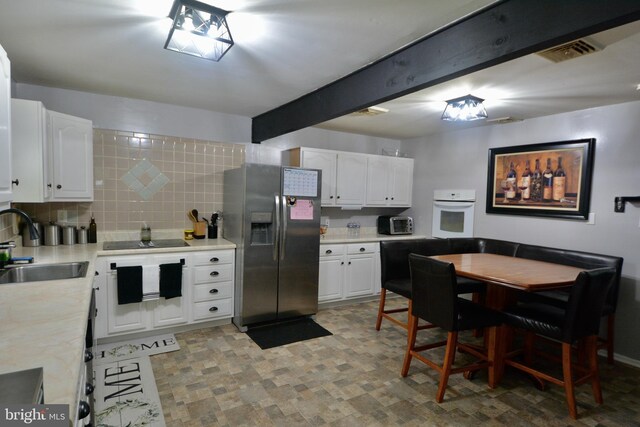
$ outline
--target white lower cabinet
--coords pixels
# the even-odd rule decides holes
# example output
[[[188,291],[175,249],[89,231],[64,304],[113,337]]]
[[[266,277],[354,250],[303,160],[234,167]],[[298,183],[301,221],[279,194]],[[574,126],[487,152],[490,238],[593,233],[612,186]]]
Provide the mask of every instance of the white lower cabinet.
[[[191,311],[190,322],[195,322],[233,317],[234,279],[234,250],[225,250],[227,251],[204,252],[193,257],[193,281]]]
[[[337,244],[321,245],[319,265],[319,303],[325,302],[336,301],[359,297],[376,295],[380,289],[379,283],[380,279],[379,268],[379,243],[353,243],[351,244]]]
[[[98,274],[96,281],[96,302],[98,309],[96,320],[96,337],[101,338],[177,326],[209,320],[231,318],[233,314],[234,280],[233,281],[234,250],[196,252],[176,252],[168,254],[152,254],[100,257],[97,262]],[[118,304],[116,267],[125,266],[143,266],[146,281],[151,273],[151,282],[155,280],[155,268],[159,279],[159,265],[183,262],[182,287],[182,296],[168,299],[148,294],[141,303]]]

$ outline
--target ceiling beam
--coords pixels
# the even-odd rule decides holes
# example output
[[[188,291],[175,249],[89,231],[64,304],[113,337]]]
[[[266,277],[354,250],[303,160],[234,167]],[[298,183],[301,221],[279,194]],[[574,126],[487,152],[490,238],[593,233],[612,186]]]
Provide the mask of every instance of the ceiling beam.
[[[505,0],[492,5],[419,40],[355,72],[288,103],[252,118],[252,142],[256,143],[329,120],[486,68],[592,34],[632,22],[640,19],[640,0]]]

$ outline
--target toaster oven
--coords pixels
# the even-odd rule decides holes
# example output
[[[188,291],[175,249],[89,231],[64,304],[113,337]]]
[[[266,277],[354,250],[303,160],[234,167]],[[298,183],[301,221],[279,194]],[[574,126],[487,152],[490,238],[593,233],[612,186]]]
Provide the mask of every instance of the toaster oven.
[[[377,220],[377,232],[380,234],[392,235],[411,234],[413,233],[413,221],[411,217],[405,216],[379,216]]]

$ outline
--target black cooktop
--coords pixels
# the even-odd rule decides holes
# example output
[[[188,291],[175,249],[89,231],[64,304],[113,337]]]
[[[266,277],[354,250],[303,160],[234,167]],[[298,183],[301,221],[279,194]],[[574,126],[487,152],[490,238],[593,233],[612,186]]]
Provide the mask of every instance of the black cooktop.
[[[184,247],[190,246],[188,243],[180,239],[161,239],[157,240],[153,240],[148,242],[136,241],[115,241],[103,242],[103,250],[117,250],[138,249],[161,248]]]

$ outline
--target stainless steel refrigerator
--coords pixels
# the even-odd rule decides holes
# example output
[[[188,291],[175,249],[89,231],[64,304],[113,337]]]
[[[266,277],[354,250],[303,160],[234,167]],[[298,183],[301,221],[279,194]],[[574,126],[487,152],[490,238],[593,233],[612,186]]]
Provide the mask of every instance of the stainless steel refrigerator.
[[[223,236],[237,245],[236,252],[236,272],[234,324],[242,331],[254,325],[316,314],[318,305],[318,285],[321,170],[257,164],[246,164],[239,168],[225,171],[224,176]]]

